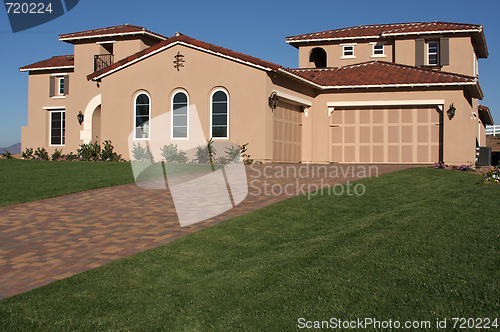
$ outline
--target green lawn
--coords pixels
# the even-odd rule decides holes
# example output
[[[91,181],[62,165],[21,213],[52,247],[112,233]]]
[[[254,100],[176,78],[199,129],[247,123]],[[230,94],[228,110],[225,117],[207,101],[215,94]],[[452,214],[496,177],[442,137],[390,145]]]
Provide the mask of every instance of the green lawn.
[[[0,159],[0,207],[68,194],[88,190],[130,183],[134,182],[131,163],[99,162],[62,162],[40,161]],[[168,175],[178,175],[192,173],[207,172],[211,171],[211,165],[193,164],[166,164]],[[152,173],[147,170],[139,176],[138,181],[144,180],[156,176],[147,173]]]
[[[500,318],[500,185],[480,185],[481,177],[473,174],[424,168],[415,168],[360,181],[367,188],[364,196],[316,196],[309,201],[306,196],[295,197],[197,232],[168,244],[118,260],[106,265],[13,297],[0,301],[0,331],[151,331],[155,330],[176,331],[283,331],[298,330],[298,319],[303,317],[306,321],[338,319],[349,320],[372,318],[382,321],[429,321],[434,328],[437,319],[447,319],[447,330],[452,330],[453,318]]]

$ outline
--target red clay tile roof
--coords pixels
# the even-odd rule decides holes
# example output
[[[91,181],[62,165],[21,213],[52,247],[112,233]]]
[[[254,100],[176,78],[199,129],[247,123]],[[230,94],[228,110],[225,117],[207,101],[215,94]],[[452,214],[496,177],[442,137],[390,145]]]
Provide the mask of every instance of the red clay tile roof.
[[[74,68],[74,55],[64,55],[60,56],[55,56],[49,59],[37,62],[20,68],[20,72],[26,71],[47,70],[51,69],[55,69]]]
[[[128,35],[139,34],[148,35],[152,37],[156,38],[160,40],[164,40],[168,38],[161,35],[147,30],[143,27],[127,24],[123,25],[98,29],[96,29],[79,32],[64,34],[59,35],[59,40],[69,42],[81,39],[100,38],[108,36]]]
[[[441,34],[446,33],[466,32],[473,33],[473,39],[479,48],[480,57],[487,57],[488,53],[482,25],[445,22],[414,22],[412,23],[386,24],[374,25],[366,25],[326,31],[292,36],[286,38],[286,42],[296,47],[296,43],[311,42],[356,39],[379,38],[390,36],[429,34],[437,33]]]
[[[494,125],[494,122],[489,109],[487,106],[482,105],[478,105],[478,110],[479,116],[482,122],[487,125]]]
[[[464,85],[477,86],[478,91],[474,95],[482,96],[477,80],[473,77],[445,72],[415,67],[380,61],[371,61],[364,63],[334,68],[314,69],[295,69],[291,71],[296,73],[326,88],[338,88],[378,87],[417,86],[448,85]]]

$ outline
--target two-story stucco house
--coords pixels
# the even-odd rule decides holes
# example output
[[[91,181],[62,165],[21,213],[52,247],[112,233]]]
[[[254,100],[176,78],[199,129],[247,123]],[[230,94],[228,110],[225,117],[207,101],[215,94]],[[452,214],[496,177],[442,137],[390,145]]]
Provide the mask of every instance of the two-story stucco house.
[[[289,37],[285,41],[299,50],[299,69],[291,69],[188,37],[179,33],[168,38],[136,26],[126,25],[61,35],[58,40],[74,44],[74,55],[58,56],[20,68],[29,73],[29,93],[28,126],[22,128],[22,148],[44,146],[50,151],[62,148],[64,153],[76,150],[81,143],[112,141],[118,153],[129,156],[128,138],[145,143],[160,132],[168,134],[169,142],[182,144],[195,130],[202,131],[205,138],[248,145],[252,158],[265,162],[364,163],[406,163],[423,164],[441,161],[453,164],[475,162],[477,146],[485,146],[485,124],[494,124],[489,109],[477,103],[483,96],[478,80],[478,58],[487,58],[488,52],[482,25],[432,22],[360,26]],[[150,120],[166,114],[169,120],[153,130]]]

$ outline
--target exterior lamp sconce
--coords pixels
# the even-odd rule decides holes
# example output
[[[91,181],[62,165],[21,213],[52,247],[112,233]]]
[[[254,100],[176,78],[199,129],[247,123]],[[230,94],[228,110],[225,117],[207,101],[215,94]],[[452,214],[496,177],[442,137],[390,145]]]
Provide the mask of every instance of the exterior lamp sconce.
[[[77,115],[77,119],[80,125],[81,125],[84,120],[84,116],[80,110],[79,113]]]
[[[269,99],[269,106],[272,110],[276,109],[276,108],[278,104],[279,99],[276,91],[273,91],[270,96]]]
[[[455,115],[456,111],[456,109],[453,104],[453,102],[447,111],[448,118],[451,120]]]

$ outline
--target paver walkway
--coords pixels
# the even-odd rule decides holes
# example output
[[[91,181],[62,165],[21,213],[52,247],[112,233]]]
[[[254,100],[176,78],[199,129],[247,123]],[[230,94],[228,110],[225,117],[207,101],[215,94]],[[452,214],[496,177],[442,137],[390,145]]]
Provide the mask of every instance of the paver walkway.
[[[0,298],[8,297],[99,266],[128,255],[167,243],[183,236],[236,216],[241,215],[304,192],[321,185],[345,184],[363,175],[360,167],[364,167],[368,176],[368,166],[352,165],[326,165],[327,174],[319,165],[273,165],[247,166],[247,177],[249,184],[249,192],[245,200],[234,208],[213,218],[185,227],[180,227],[170,190],[146,190],[134,184],[99,189],[38,201],[0,208]],[[411,167],[407,165],[379,165],[370,169],[373,175],[386,173]],[[335,167],[337,167],[338,177],[334,177]]]

